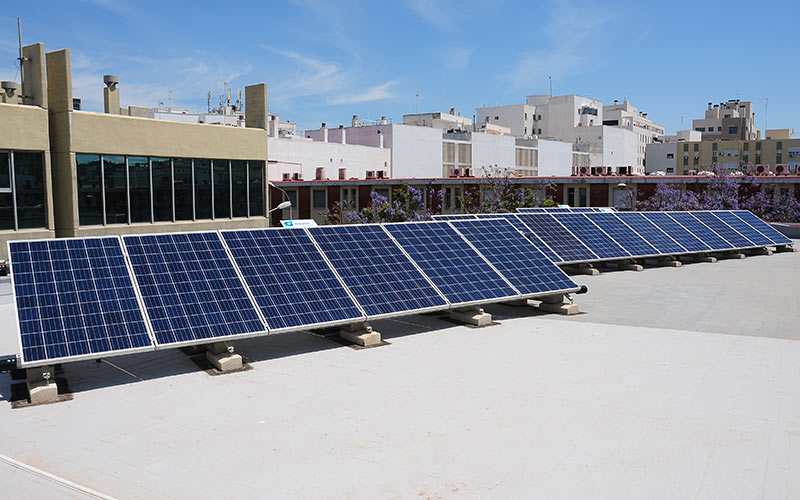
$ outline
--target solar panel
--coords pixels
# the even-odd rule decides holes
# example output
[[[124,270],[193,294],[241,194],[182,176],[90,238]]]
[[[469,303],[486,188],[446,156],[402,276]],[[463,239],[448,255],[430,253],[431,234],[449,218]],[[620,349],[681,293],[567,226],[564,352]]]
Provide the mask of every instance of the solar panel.
[[[715,250],[730,249],[734,247],[698,219],[694,217],[688,212],[668,212],[669,216],[707,245],[710,249]]]
[[[632,255],[644,257],[645,256],[652,256],[660,254],[659,250],[649,243],[633,230],[614,213],[592,213],[585,216],[603,230],[603,231],[612,236],[614,240]]]
[[[752,213],[745,210],[737,210],[732,212],[738,217],[751,226],[772,240],[773,243],[778,244],[791,244],[793,241],[781,233]]]
[[[576,213],[590,213],[599,212],[599,209],[592,207],[573,207],[572,209],[571,207],[571,212]]]
[[[556,262],[576,262],[598,260],[597,256],[562,225],[550,214],[518,214],[517,218],[559,256]]]
[[[106,355],[150,350],[154,348],[140,307],[118,237],[67,239],[9,242],[12,281],[21,346],[21,366],[30,366],[68,360],[86,359]]]
[[[640,214],[673,239],[689,252],[701,252],[711,250],[710,246],[706,244],[671,217],[667,213],[661,212],[645,212]]]
[[[690,213],[710,228],[736,248],[745,248],[755,246],[754,243],[747,239],[717,217],[712,212],[704,211],[694,211]]]
[[[583,214],[564,213],[560,214],[554,214],[554,217],[599,257],[602,259],[612,259],[632,256],[628,252],[594,224]]]
[[[772,240],[768,238],[738,217],[729,211],[715,211],[713,214],[740,234],[757,245],[771,245],[773,244]]]
[[[554,262],[561,261],[561,258],[551,249],[535,234],[524,224],[517,218],[517,214],[509,213],[503,213],[499,214],[479,214],[477,218],[484,219],[503,219],[509,222],[519,231],[526,235],[548,259]]]
[[[207,342],[212,339],[223,339],[266,333],[266,328],[236,271],[217,232],[195,232],[151,235],[123,235],[123,242],[130,258],[135,277],[158,345],[186,344]]]
[[[478,218],[473,214],[443,214],[441,215],[434,215],[431,217],[435,220],[452,220],[473,219]]]
[[[387,224],[383,226],[409,255],[447,299],[453,305],[481,302],[488,302],[518,297],[518,293],[492,267],[455,229],[446,222],[414,222]]]
[[[363,320],[364,315],[314,243],[308,233],[301,229],[274,228],[257,230],[221,231],[222,236],[264,317],[271,332],[302,328],[320,327]]]
[[[663,254],[685,253],[688,250],[678,243],[666,233],[660,229],[645,217],[642,213],[636,212],[620,212],[612,215],[617,216],[635,231],[650,244]]]
[[[381,317],[417,311],[444,309],[449,307],[448,303],[430,283],[385,231],[377,224],[325,226],[308,228],[309,232],[369,318]]]
[[[577,290],[578,286],[559,268],[541,254],[529,240],[506,221],[499,219],[453,221],[449,222],[524,296],[541,295],[561,291],[565,292]]]
[[[544,212],[547,210],[543,207],[518,207],[516,210],[521,213],[530,212],[535,213],[540,212]]]
[[[552,213],[570,213],[572,212],[572,208],[566,207],[547,207],[549,208],[545,208],[545,212]]]

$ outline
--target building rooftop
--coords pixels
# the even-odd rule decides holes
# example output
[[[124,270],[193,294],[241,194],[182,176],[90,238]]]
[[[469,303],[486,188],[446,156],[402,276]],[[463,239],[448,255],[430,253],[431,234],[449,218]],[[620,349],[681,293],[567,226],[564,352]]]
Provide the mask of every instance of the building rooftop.
[[[105,495],[124,498],[445,498],[794,498],[800,495],[798,448],[800,441],[800,308],[795,291],[800,278],[800,253],[784,253],[669,268],[649,268],[642,272],[605,272],[598,276],[575,276],[589,287],[589,294],[576,296],[582,315],[562,317],[504,305],[486,306],[498,324],[482,328],[460,327],[435,314],[384,320],[373,323],[390,345],[358,351],[310,333],[284,334],[236,343],[252,370],[211,377],[181,351],[169,350],[146,354],[64,365],[62,374],[75,398],[57,404],[16,409],[0,403],[0,487],[26,498],[92,498],[75,488],[9,463],[9,458]],[[9,283],[5,277],[0,285],[0,321],[13,322]],[[0,339],[0,353],[13,352],[15,340],[8,327]],[[12,379],[0,374],[0,397],[10,400]]]

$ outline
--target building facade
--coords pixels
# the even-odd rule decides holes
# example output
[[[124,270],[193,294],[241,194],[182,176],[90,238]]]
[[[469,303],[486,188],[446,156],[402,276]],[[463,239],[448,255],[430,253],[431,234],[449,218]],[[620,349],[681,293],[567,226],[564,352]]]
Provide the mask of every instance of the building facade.
[[[736,99],[716,104],[709,102],[704,118],[693,120],[693,130],[702,133],[702,141],[717,140],[755,140],[760,138],[760,131],[756,126],[752,102]]]

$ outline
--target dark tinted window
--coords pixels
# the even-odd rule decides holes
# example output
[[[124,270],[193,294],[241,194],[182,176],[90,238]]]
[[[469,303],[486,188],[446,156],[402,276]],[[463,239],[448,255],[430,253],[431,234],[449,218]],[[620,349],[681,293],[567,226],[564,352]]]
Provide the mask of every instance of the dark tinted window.
[[[130,192],[131,222],[151,222],[151,217],[150,176],[150,170],[147,158],[139,157],[128,157],[128,164]]]
[[[127,183],[124,159],[122,156],[103,156],[103,160],[105,191],[106,224],[128,223],[127,198]]]
[[[7,152],[0,152],[0,189],[10,189],[11,185],[10,174],[10,154]]]
[[[192,193],[193,193],[192,184],[192,161],[189,159],[181,159],[177,158],[173,160],[175,211],[175,220],[192,220],[193,216]]]
[[[92,155],[76,154],[78,197],[79,225],[83,226],[88,225],[96,225],[103,224],[103,215],[101,173],[101,161],[99,155]]]
[[[38,228],[45,227],[45,204],[44,181],[44,169],[42,152],[14,152],[14,174],[16,194],[18,224],[19,228]]]
[[[246,217],[248,214],[248,203],[247,198],[248,192],[247,173],[247,161],[233,160],[231,163],[231,171],[232,187],[233,217]]]
[[[250,216],[264,216],[265,203],[264,200],[264,162],[258,161],[249,161],[249,192]]]
[[[195,213],[197,219],[212,219],[212,197],[211,174],[211,161],[206,159],[194,159],[194,166],[195,200]]]
[[[214,204],[214,218],[226,218],[230,217],[230,175],[227,160],[213,160]]]
[[[172,209],[172,189],[171,166],[170,159],[166,158],[151,158],[152,178],[153,200],[153,211],[154,221],[172,221],[173,216]]]
[[[14,222],[13,199],[10,187],[10,154],[6,152],[0,152],[0,229],[15,229]]]

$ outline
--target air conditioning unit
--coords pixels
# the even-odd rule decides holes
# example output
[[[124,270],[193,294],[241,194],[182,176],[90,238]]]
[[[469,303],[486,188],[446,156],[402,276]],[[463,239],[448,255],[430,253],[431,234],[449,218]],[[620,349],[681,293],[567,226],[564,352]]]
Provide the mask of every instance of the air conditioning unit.
[[[461,173],[461,169],[457,168],[453,168],[451,172],[450,177],[458,177],[462,175]]]
[[[775,167],[775,175],[790,175],[790,165],[788,164],[776,164]]]
[[[325,171],[324,167],[317,167],[315,171],[315,180],[324,180],[325,178]]]
[[[282,174],[282,180],[285,181],[291,181],[292,179],[292,174],[287,172]]]
[[[616,168],[616,174],[619,175],[627,176],[632,175],[632,166],[619,166],[617,167]]]
[[[472,177],[472,169],[470,168],[464,168],[463,171],[462,175],[465,177]]]
[[[592,171],[591,167],[586,166],[582,166],[578,168],[578,175],[585,176],[591,175]]]
[[[755,167],[755,175],[758,176],[765,176],[770,175],[771,171],[770,170],[770,166],[767,164],[757,164]]]
[[[338,171],[338,178],[339,180],[343,180],[347,179],[347,177],[346,168],[339,168]]]
[[[385,176],[385,171],[383,170],[379,170],[377,171],[376,172],[376,177],[379,179],[383,179],[387,176]]]
[[[591,167],[591,175],[598,176],[602,176],[609,175],[610,171],[610,168],[605,166],[597,166],[595,167]]]
[[[297,181],[301,181],[303,180],[303,176],[302,173],[293,173],[292,176],[292,180]]]
[[[366,171],[366,179],[373,179],[376,177],[375,172],[376,171]]]

